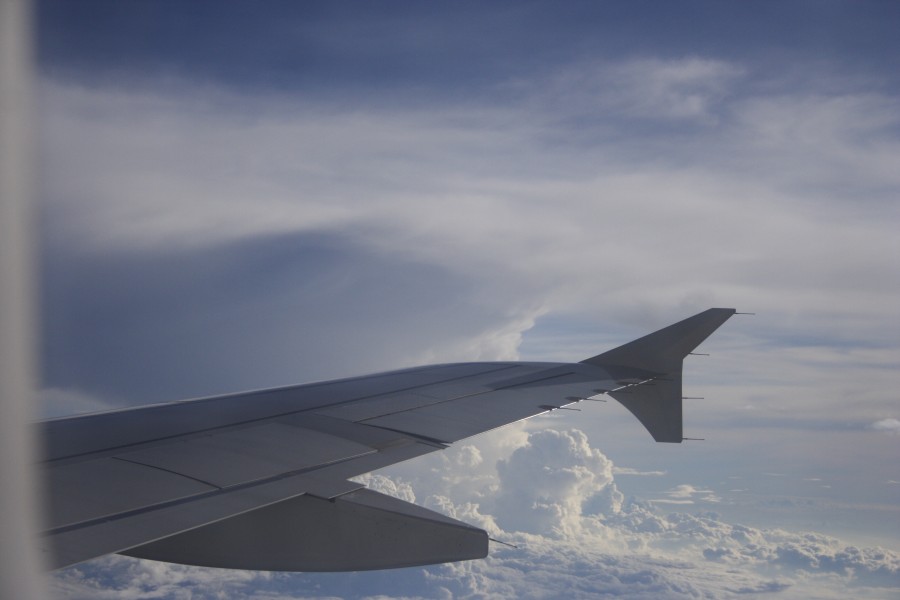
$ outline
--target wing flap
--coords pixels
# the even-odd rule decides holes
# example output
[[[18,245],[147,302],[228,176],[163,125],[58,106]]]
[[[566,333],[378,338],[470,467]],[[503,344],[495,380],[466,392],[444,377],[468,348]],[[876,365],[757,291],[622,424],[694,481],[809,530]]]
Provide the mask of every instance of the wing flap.
[[[369,490],[361,489],[328,501],[311,495],[304,495],[129,550],[125,554],[136,557],[198,566],[276,571],[353,571],[405,567],[482,558],[488,554],[488,538],[485,531],[404,501]]]

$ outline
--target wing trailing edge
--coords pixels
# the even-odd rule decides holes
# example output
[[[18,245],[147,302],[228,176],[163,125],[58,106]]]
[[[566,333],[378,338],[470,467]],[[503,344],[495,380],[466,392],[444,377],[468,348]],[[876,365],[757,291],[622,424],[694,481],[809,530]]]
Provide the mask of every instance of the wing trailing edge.
[[[581,363],[602,367],[621,379],[622,386],[608,393],[635,415],[657,442],[679,443],[683,440],[682,377],[683,359],[737,311],[730,308],[712,308],[611,350],[583,361]]]

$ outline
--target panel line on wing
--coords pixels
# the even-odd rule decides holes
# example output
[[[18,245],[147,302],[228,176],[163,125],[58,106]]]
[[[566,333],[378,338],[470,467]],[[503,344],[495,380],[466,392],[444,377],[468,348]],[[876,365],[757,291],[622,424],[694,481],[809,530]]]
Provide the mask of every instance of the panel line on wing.
[[[548,411],[547,401],[551,398],[566,405],[564,398],[576,392],[584,392],[586,387],[595,387],[599,377],[609,377],[605,374],[582,372],[577,368],[561,372],[557,371],[551,375],[516,382],[498,389],[462,398],[457,398],[367,419],[361,422],[367,425],[439,440],[447,444],[515,421],[532,417]]]
[[[460,378],[358,399],[334,404],[329,406],[313,409],[314,414],[328,416],[355,422],[361,422],[368,419],[467,397],[496,390],[495,383],[499,372],[524,369],[529,370],[535,367],[507,367],[473,374]]]
[[[565,373],[542,377],[526,382],[519,382],[504,386],[493,388],[489,390],[446,399],[421,405],[385,413],[372,417],[358,421],[365,424],[383,417],[388,417],[408,412],[429,408],[435,408],[445,404],[467,400],[480,396],[490,395],[502,391],[525,386],[529,384],[548,381],[575,374],[576,373],[570,371]]]
[[[158,503],[92,519],[48,529],[42,532],[42,536],[51,536],[73,531],[100,524],[128,518],[190,503],[207,498],[240,492],[260,486],[275,483],[295,477],[299,477],[304,482],[311,481],[320,485],[324,483],[333,485],[339,482],[324,481],[313,477],[302,477],[307,474],[314,472],[318,468],[307,468],[296,472],[286,473],[270,478],[224,488],[220,488],[184,497]],[[338,483],[347,485],[350,489],[345,491],[340,490],[333,494],[328,495],[328,499],[365,487],[365,485],[356,482],[342,481]],[[322,491],[309,492],[305,490],[296,494],[310,493],[318,497],[322,497]],[[339,462],[353,461],[353,457]]]
[[[159,466],[140,462],[119,456],[113,456],[109,459],[133,464],[138,466],[157,470],[193,480],[202,484],[210,486],[220,490],[225,488],[212,482],[204,480],[200,478]]]
[[[278,474],[294,472],[376,452],[374,448],[334,435],[285,423],[271,422],[182,441],[176,441],[166,444],[116,455],[136,463],[158,467],[195,479],[209,481],[221,488],[257,480],[263,480]]]

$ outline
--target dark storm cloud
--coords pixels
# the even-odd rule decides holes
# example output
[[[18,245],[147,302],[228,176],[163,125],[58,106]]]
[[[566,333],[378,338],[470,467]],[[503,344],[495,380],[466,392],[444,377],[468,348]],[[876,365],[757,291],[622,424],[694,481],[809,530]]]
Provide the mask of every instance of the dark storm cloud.
[[[87,256],[48,248],[45,254],[44,285],[44,330],[45,386],[52,388],[65,388],[129,403],[166,400],[259,387],[271,387],[401,365],[381,364],[384,356],[406,355],[414,363],[415,353],[437,342],[474,332],[491,321],[487,315],[475,316],[464,325],[456,324],[452,333],[440,315],[449,308],[463,311],[470,291],[468,283],[438,267],[374,255],[339,235],[299,234],[257,238],[200,249],[150,253],[109,252]]]

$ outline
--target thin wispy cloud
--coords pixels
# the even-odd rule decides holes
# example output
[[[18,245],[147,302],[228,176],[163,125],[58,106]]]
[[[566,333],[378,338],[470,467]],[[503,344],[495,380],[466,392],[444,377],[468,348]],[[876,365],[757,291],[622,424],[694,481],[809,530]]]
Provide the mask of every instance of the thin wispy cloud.
[[[666,471],[640,471],[632,468],[624,467],[614,467],[613,470],[614,475],[627,475],[650,476],[661,476],[666,475]]]
[[[874,422],[871,426],[873,430],[894,434],[900,433],[900,420],[893,418],[887,418]]]

